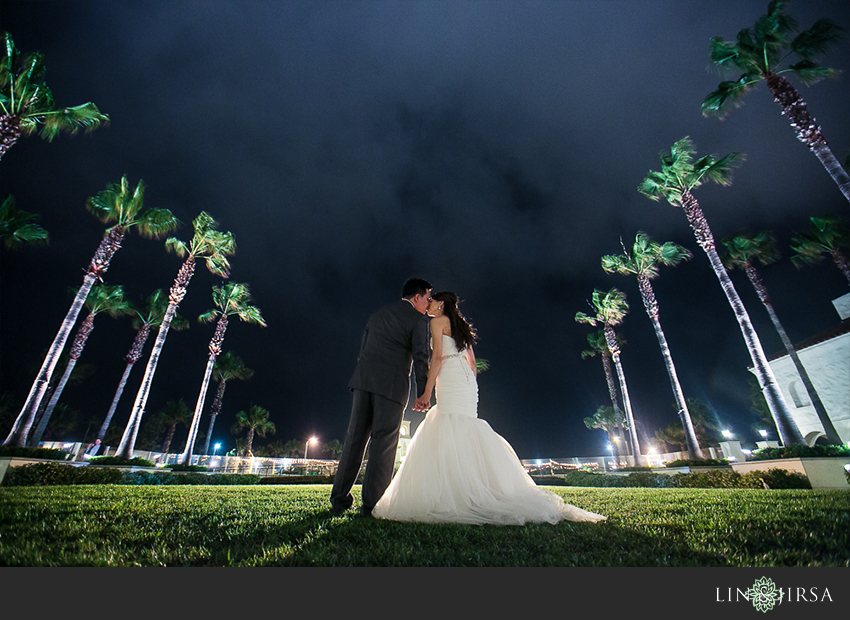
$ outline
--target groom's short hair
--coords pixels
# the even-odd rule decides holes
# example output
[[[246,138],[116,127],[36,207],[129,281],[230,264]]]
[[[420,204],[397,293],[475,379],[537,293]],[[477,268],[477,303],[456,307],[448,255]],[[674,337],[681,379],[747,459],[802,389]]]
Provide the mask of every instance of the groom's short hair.
[[[410,298],[418,294],[426,294],[428,290],[432,289],[432,285],[426,280],[418,278],[411,278],[404,285],[402,293],[402,298]]]

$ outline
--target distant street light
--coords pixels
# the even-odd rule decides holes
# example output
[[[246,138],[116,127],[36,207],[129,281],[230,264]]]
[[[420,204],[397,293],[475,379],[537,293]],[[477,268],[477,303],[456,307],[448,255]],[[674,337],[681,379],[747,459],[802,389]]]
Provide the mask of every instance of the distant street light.
[[[729,439],[733,436],[731,432],[727,429],[725,429],[721,431],[722,435],[726,438]]]
[[[221,446],[220,442],[213,445],[213,456],[215,456],[217,451]]]
[[[757,432],[764,438],[766,438],[768,433],[767,432],[766,430],[761,429]]]
[[[305,460],[307,459],[307,455],[309,446],[312,442],[314,445],[317,441],[317,439],[314,435],[314,437],[310,437],[307,441],[305,445],[305,457],[304,455]]]

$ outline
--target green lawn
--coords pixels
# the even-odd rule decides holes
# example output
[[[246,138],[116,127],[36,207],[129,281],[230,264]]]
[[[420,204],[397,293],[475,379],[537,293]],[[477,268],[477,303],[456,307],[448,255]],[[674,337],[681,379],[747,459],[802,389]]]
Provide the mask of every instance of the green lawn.
[[[82,485],[0,488],[0,566],[609,566],[850,566],[850,491],[791,490],[596,488],[547,487],[570,503],[610,517],[601,524],[563,522],[557,525],[491,526],[405,524],[358,517],[354,510],[337,517],[328,512],[329,485],[173,486]]]

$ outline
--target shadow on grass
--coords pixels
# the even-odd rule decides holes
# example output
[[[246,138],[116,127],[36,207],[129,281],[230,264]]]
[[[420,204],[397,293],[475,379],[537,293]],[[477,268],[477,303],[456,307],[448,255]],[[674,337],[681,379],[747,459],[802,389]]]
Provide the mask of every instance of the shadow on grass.
[[[401,523],[372,518],[364,518],[351,511],[339,517],[328,510],[313,514],[298,522],[304,536],[295,544],[287,544],[273,552],[246,558],[246,564],[255,566],[396,567],[548,567],[723,566],[728,564],[722,555],[694,549],[681,539],[673,536],[644,533],[615,522],[591,523],[528,524],[523,526]],[[280,535],[290,541],[295,531],[287,527]]]

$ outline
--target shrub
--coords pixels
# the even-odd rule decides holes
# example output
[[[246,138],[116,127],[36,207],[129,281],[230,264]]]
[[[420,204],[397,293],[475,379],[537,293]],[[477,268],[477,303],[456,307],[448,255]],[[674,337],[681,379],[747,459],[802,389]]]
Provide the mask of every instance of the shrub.
[[[258,484],[260,477],[253,474],[203,474],[199,473],[175,474],[169,471],[140,471],[130,472],[108,467],[93,467],[66,465],[55,463],[37,463],[8,469],[1,486],[37,486],[60,485],[102,484],[151,485],[180,485],[187,484],[246,485]]]
[[[261,478],[260,484],[333,484],[333,476],[327,476],[317,475],[305,476],[294,475],[290,476],[269,476]],[[561,479],[555,478],[557,480]]]
[[[0,457],[19,457],[43,459],[58,460],[65,460],[71,455],[68,452],[60,449],[48,448],[38,448],[11,446],[4,446],[0,445]]]
[[[201,472],[210,471],[210,468],[205,466],[197,465],[171,464],[169,464],[164,467],[173,471],[190,472]]]
[[[765,483],[769,489],[808,489],[812,488],[808,477],[798,472],[791,472],[787,470],[779,468],[769,468],[766,472],[759,470],[751,471],[741,475],[741,486],[749,488],[765,488]]]
[[[131,459],[127,459],[115,456],[103,456],[101,457],[94,457],[89,460],[90,465],[121,465],[128,466],[151,467],[155,467],[156,465],[153,461],[139,457],[135,457]]]
[[[763,448],[753,453],[749,460],[767,460],[787,458],[828,457],[834,457],[850,456],[850,447],[833,445],[825,446],[805,446],[797,444],[793,444],[788,446]]]
[[[665,467],[672,468],[688,466],[728,466],[729,464],[728,460],[724,459],[695,459],[691,460],[685,459],[680,459],[665,464]]]

